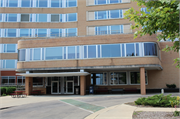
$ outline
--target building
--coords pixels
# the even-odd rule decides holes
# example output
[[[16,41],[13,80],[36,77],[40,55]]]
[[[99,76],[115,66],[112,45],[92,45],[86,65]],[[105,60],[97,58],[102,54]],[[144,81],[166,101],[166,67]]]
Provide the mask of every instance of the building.
[[[173,63],[173,59],[179,57],[179,53],[170,52],[166,53],[161,51],[166,45],[172,45],[172,42],[157,42],[156,35],[149,36],[148,35],[134,39],[133,32],[129,27],[134,23],[122,18],[124,17],[123,13],[133,6],[136,10],[140,10],[136,3],[129,0],[0,0],[0,31],[1,75],[1,85],[16,85],[18,84],[26,86],[26,91],[28,95],[34,90],[40,90],[45,94],[74,94],[77,87],[79,90],[81,95],[85,95],[90,85],[94,85],[97,90],[106,90],[132,88],[140,89],[141,94],[146,94],[146,89],[157,89],[166,88],[166,84],[176,84],[177,88],[179,88],[179,75],[178,70]]]

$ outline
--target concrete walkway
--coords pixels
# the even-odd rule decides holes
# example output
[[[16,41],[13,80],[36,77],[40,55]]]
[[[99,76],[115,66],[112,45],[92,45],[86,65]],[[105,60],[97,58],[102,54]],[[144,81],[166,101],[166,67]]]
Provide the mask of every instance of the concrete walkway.
[[[132,119],[133,112],[136,111],[159,111],[172,112],[176,110],[173,108],[155,108],[151,107],[149,108],[141,107],[137,107],[124,104],[120,104],[122,105],[118,105],[103,109],[90,115],[84,119]],[[180,111],[180,108],[177,108],[178,111]]]

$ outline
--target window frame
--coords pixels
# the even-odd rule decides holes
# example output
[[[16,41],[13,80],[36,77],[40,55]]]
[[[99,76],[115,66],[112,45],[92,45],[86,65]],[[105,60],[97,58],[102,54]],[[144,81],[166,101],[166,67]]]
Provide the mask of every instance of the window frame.
[[[124,85],[128,85],[128,71],[114,71],[110,71],[109,73],[109,85],[111,86]],[[113,74],[113,79],[114,79],[114,73],[115,72],[117,73],[124,72],[126,73],[126,84],[121,84],[117,83],[119,84],[114,84],[114,80],[113,81],[113,84],[110,83],[111,81],[111,76],[110,78],[112,72]]]
[[[131,81],[131,72],[139,72],[140,74],[140,71],[129,71],[129,85],[141,85],[141,83],[139,84],[132,84]],[[147,78],[147,84],[146,82],[146,78],[145,79],[145,85],[148,85],[148,75],[147,70],[145,70],[145,78],[146,76]],[[140,78],[140,80],[141,80],[141,79]]]

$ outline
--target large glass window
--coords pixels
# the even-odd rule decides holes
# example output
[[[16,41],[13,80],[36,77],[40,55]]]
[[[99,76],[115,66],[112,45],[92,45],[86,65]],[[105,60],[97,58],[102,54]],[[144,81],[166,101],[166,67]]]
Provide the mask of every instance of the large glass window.
[[[77,0],[67,0],[68,4],[67,3],[67,7],[76,7],[77,5]]]
[[[75,46],[69,46],[68,49],[68,59],[75,59]]]
[[[37,22],[47,22],[47,14],[37,14]]]
[[[33,60],[40,60],[41,58],[41,49],[39,48],[34,48],[34,53]]]
[[[140,84],[140,72],[130,72],[131,84]],[[145,71],[145,81],[147,85],[147,76]]]
[[[36,37],[46,37],[47,35],[47,29],[37,29],[36,32],[35,36],[36,34]]]
[[[36,7],[47,7],[48,1],[49,0],[37,0],[36,3]]]
[[[13,76],[10,76],[9,79],[9,84],[15,84],[15,78],[17,77]]]
[[[99,35],[108,34],[107,26],[98,26],[100,27],[96,27],[96,35]]]
[[[33,86],[37,86],[41,85],[42,87],[43,83],[43,77],[33,77]]]
[[[110,0],[110,4],[117,3],[121,3],[121,0]]]
[[[102,57],[120,57],[121,55],[120,48],[120,44],[111,44],[109,45],[102,45]]]
[[[31,15],[27,14],[21,14],[21,22],[29,22],[29,16]]]
[[[7,51],[5,52],[16,52],[17,48],[16,50],[16,44],[7,44],[7,50],[6,48]]]
[[[121,11],[117,10],[110,10],[110,18],[120,18],[120,14],[118,13]]]
[[[25,61],[26,51],[25,49],[20,49],[18,53],[18,54],[19,59],[17,60],[21,61]]]
[[[101,4],[106,4],[106,0],[95,0],[95,3],[96,5]]]
[[[136,56],[139,56],[139,43],[136,43]]]
[[[77,21],[77,13],[70,13],[72,14],[68,14],[67,13],[68,21]]]
[[[95,13],[95,19],[107,19],[107,11],[98,11],[96,12]]]
[[[155,43],[144,43],[144,55],[147,56],[157,56],[157,47]]]
[[[2,22],[2,14],[0,14],[0,22]]]
[[[20,29],[20,37],[30,37],[32,35],[30,33],[30,29]]]
[[[68,37],[77,36],[77,28],[69,28],[65,31],[68,31],[66,32]]]
[[[91,80],[95,80],[96,85],[107,85],[108,84],[107,73],[93,73],[91,76]]]
[[[51,37],[59,37],[59,29],[50,29],[51,33]]]
[[[49,48],[46,48],[45,59],[47,60],[51,60],[62,59],[62,47],[57,47],[51,48],[53,47]]]
[[[32,7],[33,1],[34,0],[22,0],[21,3],[21,7]]]
[[[16,37],[16,29],[6,29],[6,36],[9,37]]]
[[[9,77],[7,76],[3,76],[1,77],[2,81],[1,79],[1,85],[7,85],[9,82]]]
[[[61,7],[62,5],[62,4],[61,0],[51,0],[51,7]]]
[[[121,31],[120,26],[122,25],[115,25],[111,26],[111,34],[117,34],[121,33]]]
[[[126,72],[112,72],[110,75],[111,79],[110,77],[111,80],[110,84],[113,85],[126,84],[127,84],[126,79]]]
[[[11,22],[17,22],[17,14],[6,14],[6,21]]]
[[[51,22],[59,22],[59,14],[51,14]]]
[[[135,51],[134,44],[126,44],[126,56],[135,56]]]
[[[5,6],[12,7],[18,7],[18,0],[6,0],[6,4],[8,4]]]
[[[15,60],[6,60],[6,68],[15,68]]]
[[[88,48],[88,58],[96,58],[96,45],[89,45]]]
[[[25,77],[23,76],[19,76],[18,75],[17,80],[18,85],[24,85],[25,83]]]

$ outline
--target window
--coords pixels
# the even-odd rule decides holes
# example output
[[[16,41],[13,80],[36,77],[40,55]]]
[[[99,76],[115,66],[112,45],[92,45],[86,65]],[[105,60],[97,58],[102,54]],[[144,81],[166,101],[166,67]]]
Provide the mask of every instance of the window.
[[[57,47],[51,48],[53,47],[49,48],[46,48],[45,59],[47,60],[51,60],[62,59],[62,47]]]
[[[96,58],[96,45],[89,45],[88,48],[88,58]]]
[[[60,0],[51,0],[51,7],[62,7],[62,1]]]
[[[68,20],[66,21],[77,21],[77,13],[70,13],[72,14],[67,14],[67,18]]]
[[[110,18],[120,18],[119,10],[110,10]]]
[[[15,75],[13,78],[13,76],[9,76],[9,84],[15,84],[15,77],[16,79]]]
[[[68,49],[68,59],[75,59],[75,46],[69,46]]]
[[[21,7],[32,7],[33,5],[33,0],[21,0]]]
[[[123,28],[122,27],[124,26],[120,25],[115,25],[111,26],[111,33],[109,34],[118,34],[123,33]]]
[[[18,53],[18,61],[25,61],[26,51],[25,49],[20,49]]]
[[[0,7],[3,7],[3,0],[0,0]]]
[[[77,76],[75,76],[73,77],[74,81],[74,86],[79,86],[79,77]]]
[[[98,11],[96,12],[95,13],[95,19],[107,19],[107,11]]]
[[[67,7],[76,7],[77,5],[77,0],[67,0]]]
[[[99,35],[108,34],[107,26],[98,26],[100,27],[96,27],[96,35]]]
[[[21,14],[21,22],[29,22],[29,14]]]
[[[36,29],[36,31],[35,36],[38,37],[46,37],[47,35],[47,29]]]
[[[6,0],[6,6],[9,7],[18,7],[18,0]]]
[[[34,53],[33,60],[40,60],[41,58],[41,49],[39,48],[34,48]]]
[[[37,20],[35,21],[40,22],[47,22],[47,14],[37,14],[36,18]]]
[[[110,4],[117,3],[121,3],[121,0],[110,0]]]
[[[9,59],[7,60],[0,60],[1,61],[1,65],[0,65],[2,69],[11,69],[14,68],[12,69],[16,68],[16,61],[18,60],[12,60],[14,59],[10,60]]]
[[[106,4],[106,0],[95,0],[95,4],[97,5],[102,4]]]
[[[23,76],[17,76],[17,81],[18,85],[25,85],[25,77]]]
[[[31,35],[31,30],[29,29],[20,29],[20,37],[30,37]]]
[[[9,22],[17,22],[17,14],[6,14],[6,21]]]
[[[2,14],[0,14],[0,22],[4,21],[2,19]]]
[[[43,77],[33,77],[33,86],[42,86],[43,84]]]
[[[2,75],[1,80],[2,78],[1,85],[7,85],[9,82],[9,77],[7,76],[3,76]]]
[[[48,4],[48,0],[36,0],[36,7],[47,7]]]
[[[157,47],[155,43],[144,43],[144,55],[147,56],[157,56]]]
[[[91,80],[97,85],[107,85],[108,84],[107,73],[92,73],[91,78]],[[95,81],[96,82],[94,82],[94,81]]]
[[[109,45],[104,45],[100,46],[102,47],[102,57],[120,57],[121,55],[120,48],[120,44],[111,44]]]
[[[110,85],[116,85],[123,84],[127,84],[126,77],[126,72],[112,72],[110,75],[111,79],[110,77],[111,80]]]
[[[140,56],[139,53],[139,43],[136,43],[136,56]]]
[[[130,72],[131,84],[140,84],[140,72]],[[146,84],[147,84],[147,75],[145,71],[145,78],[146,82],[145,80]]]
[[[59,14],[51,14],[51,22],[59,22]]]
[[[7,47],[6,52],[13,53],[11,52],[16,52],[17,48],[16,50],[16,44],[7,44]]]
[[[7,29],[5,30],[6,32],[6,37],[16,37],[16,29]]]
[[[66,31],[67,37],[77,36],[77,28],[70,28],[66,29],[67,33]]]
[[[135,51],[134,44],[126,44],[126,56],[135,56]]]
[[[51,38],[52,37],[59,37],[59,29],[50,29]]]

